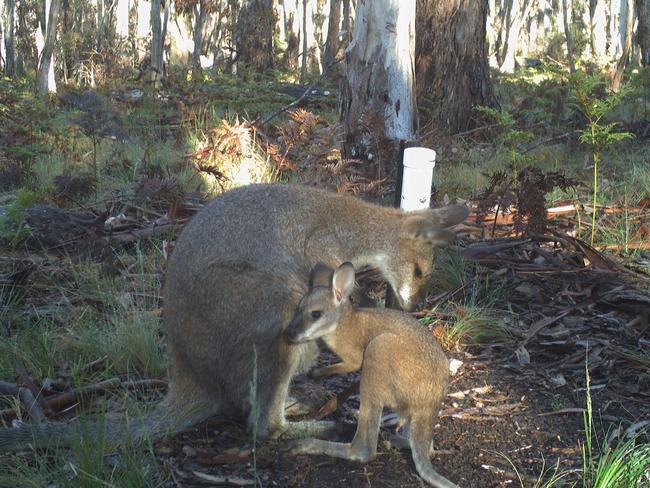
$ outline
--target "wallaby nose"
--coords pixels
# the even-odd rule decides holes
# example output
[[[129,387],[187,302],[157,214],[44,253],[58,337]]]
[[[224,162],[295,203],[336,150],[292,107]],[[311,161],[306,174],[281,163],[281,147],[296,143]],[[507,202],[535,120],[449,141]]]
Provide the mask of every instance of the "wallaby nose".
[[[413,299],[408,299],[410,300],[406,301],[399,295],[397,295],[397,299],[400,307],[403,311],[409,312],[413,312],[415,309],[417,305],[417,300]]]
[[[286,340],[290,342],[294,343],[298,341],[299,332],[299,328],[297,326],[295,319],[293,319],[285,330],[283,334]]]
[[[416,310],[417,304],[415,301],[411,301],[404,303],[400,303],[401,308],[405,311],[408,312],[412,312]]]

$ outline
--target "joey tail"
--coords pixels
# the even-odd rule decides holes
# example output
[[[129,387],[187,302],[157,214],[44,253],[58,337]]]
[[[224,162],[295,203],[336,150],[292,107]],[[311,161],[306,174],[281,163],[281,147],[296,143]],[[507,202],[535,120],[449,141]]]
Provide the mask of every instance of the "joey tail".
[[[93,419],[23,425],[17,428],[0,428],[0,453],[6,453],[35,448],[69,447],[80,439],[96,439],[103,435],[104,442],[109,445],[117,445],[146,438],[153,439],[161,438],[168,434],[173,434],[183,431],[205,419],[213,413],[213,409],[186,406],[180,409],[171,407],[164,401],[154,407],[152,411],[144,415],[129,420],[125,415],[115,416],[108,416],[99,420]]]
[[[429,454],[433,431],[430,417],[412,418],[410,428],[410,444],[412,453],[412,457],[417,471],[421,478],[431,485],[437,488],[459,488],[458,486],[435,471],[430,461]]]

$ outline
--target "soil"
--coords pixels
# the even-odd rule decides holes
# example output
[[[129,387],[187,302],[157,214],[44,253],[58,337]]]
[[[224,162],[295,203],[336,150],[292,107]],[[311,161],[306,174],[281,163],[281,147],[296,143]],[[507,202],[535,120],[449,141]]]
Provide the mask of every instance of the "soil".
[[[470,359],[462,356],[463,366],[453,378],[450,394],[479,388],[478,393],[468,393],[463,399],[448,397],[435,430],[432,463],[438,472],[462,487],[532,486],[543,470],[560,463],[561,469],[580,466],[579,441],[582,437],[582,415],[578,412],[563,413],[559,411],[577,407],[569,394],[544,390],[533,384],[523,384],[507,363],[487,362],[479,358]],[[270,441],[259,444],[257,452],[257,472],[264,486],[311,487],[354,487],[358,486],[419,487],[423,484],[417,476],[409,452],[388,448],[381,440],[377,458],[366,464],[352,462],[321,456],[291,455],[287,450],[288,442]],[[193,472],[198,472],[241,481],[253,479],[251,439],[239,423],[208,422],[174,439],[158,443],[157,450],[160,460],[180,486],[207,486]],[[319,385],[302,375],[296,378],[292,392],[299,400],[311,401],[330,390],[339,391],[353,380],[355,375],[331,378]],[[351,439],[354,427],[351,413],[358,407],[358,396],[353,396],[331,417],[342,422],[350,422],[351,433],[346,440]],[[470,412],[471,418],[462,418],[464,412]],[[598,409],[599,399],[595,398],[594,410]],[[222,486],[233,485],[225,481]]]

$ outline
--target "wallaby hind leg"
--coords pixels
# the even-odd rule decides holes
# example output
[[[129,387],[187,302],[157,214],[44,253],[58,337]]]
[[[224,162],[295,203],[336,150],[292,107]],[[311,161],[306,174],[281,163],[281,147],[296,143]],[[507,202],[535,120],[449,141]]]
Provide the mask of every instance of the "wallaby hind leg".
[[[280,435],[284,429],[286,421],[284,413],[285,405],[288,394],[288,389],[293,373],[298,365],[300,350],[299,346],[289,347],[281,343],[281,338],[269,347],[273,350],[267,353],[267,357],[276,357],[276,361],[272,361],[264,365],[262,370],[258,365],[258,379],[255,387],[255,391],[251,390],[251,398],[255,398],[257,406],[251,409],[248,421],[249,429],[253,428],[254,424],[257,423],[257,433],[262,438]],[[257,419],[255,413],[259,414]]]
[[[318,348],[315,344],[291,345],[287,344],[280,338],[276,344],[277,350],[277,360],[272,369],[263,373],[258,370],[258,377],[262,378],[266,387],[256,389],[256,400],[259,405],[259,416],[257,420],[257,432],[260,437],[276,437],[281,435],[285,438],[301,438],[315,436],[327,436],[338,432],[338,425],[334,422],[317,422],[313,421],[287,422],[285,418],[285,407],[290,381],[296,369],[306,356],[315,356],[314,349]],[[252,409],[248,421],[251,430],[255,421],[254,409]]]
[[[328,456],[357,461],[365,462],[372,459],[376,456],[378,438],[382,409],[381,405],[376,405],[364,404],[362,399],[358,425],[355,436],[352,443],[331,442],[318,439],[306,439],[295,443],[292,449],[292,453],[328,455]]]

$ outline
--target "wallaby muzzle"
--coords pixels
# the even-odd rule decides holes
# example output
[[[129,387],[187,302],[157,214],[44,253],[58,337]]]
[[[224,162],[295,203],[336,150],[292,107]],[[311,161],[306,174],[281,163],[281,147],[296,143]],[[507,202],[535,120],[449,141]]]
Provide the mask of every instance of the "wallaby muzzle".
[[[296,343],[305,342],[304,338],[301,337],[301,321],[299,317],[295,317],[290,323],[286,330],[284,331],[283,335],[286,340],[291,343]]]

